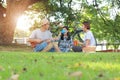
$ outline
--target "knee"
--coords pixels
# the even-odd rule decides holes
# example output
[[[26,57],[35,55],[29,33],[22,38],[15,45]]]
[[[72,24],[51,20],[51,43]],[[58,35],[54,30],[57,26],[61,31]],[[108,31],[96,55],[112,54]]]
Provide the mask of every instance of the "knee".
[[[38,52],[42,50],[48,45],[47,42],[43,42],[41,43],[36,45],[35,49],[34,47],[34,52]]]

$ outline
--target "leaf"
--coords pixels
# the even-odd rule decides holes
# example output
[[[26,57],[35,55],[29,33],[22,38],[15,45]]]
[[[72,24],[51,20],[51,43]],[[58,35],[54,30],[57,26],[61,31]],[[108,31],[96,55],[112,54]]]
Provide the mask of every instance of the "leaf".
[[[104,77],[103,73],[101,73],[97,76],[100,77]]]
[[[44,75],[44,74],[40,72],[39,74],[42,78]]]
[[[10,79],[11,80],[18,80],[19,74],[13,74]]]
[[[28,69],[24,67],[22,70],[24,71],[22,72],[26,72],[27,70]]]
[[[54,59],[54,56],[51,56],[51,59]]]
[[[35,64],[37,61],[37,59],[34,59]]]
[[[75,63],[74,66],[75,67],[79,67],[80,66],[79,63]]]
[[[73,72],[68,75],[71,77],[82,77],[82,72],[80,71],[75,71],[77,72]]]
[[[3,71],[4,69],[1,65],[0,67],[0,71]]]
[[[117,77],[112,80],[120,80],[120,77]]]

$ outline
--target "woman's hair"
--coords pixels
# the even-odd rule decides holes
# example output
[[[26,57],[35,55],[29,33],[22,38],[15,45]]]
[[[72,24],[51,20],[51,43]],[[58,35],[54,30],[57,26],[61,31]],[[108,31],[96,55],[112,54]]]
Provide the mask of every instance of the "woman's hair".
[[[67,40],[70,40],[70,32],[67,32]],[[64,40],[64,34],[62,32],[60,38],[62,40]]]
[[[65,29],[69,30],[68,26],[64,26],[63,28],[67,28]]]
[[[67,40],[70,40],[70,32],[68,30],[67,35]],[[62,40],[64,40],[64,34],[62,32],[60,38]],[[64,26],[63,28],[67,28],[65,29],[69,30],[68,26]]]
[[[84,24],[86,28],[90,30],[90,23],[87,21],[85,21],[81,24]]]

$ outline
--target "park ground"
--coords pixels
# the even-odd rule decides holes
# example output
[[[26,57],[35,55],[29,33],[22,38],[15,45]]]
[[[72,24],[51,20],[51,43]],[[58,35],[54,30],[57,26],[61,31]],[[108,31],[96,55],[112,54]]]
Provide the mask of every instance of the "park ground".
[[[87,53],[77,53],[73,52],[65,53],[52,53],[48,52],[44,53],[39,52],[37,53],[32,52],[32,48],[29,47],[24,45],[12,45],[8,46],[0,46],[0,80],[120,80],[120,53],[109,52],[105,52]]]

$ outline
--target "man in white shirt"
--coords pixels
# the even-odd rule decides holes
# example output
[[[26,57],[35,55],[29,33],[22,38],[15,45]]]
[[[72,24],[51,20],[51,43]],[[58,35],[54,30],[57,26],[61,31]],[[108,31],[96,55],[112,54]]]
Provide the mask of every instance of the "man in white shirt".
[[[30,42],[32,47],[34,48],[34,52],[37,52],[42,51],[44,52],[51,51],[49,52],[54,51],[57,50],[55,51],[60,52],[60,48],[59,50],[58,45],[53,42],[54,39],[52,37],[52,33],[48,30],[49,28],[49,24],[50,24],[48,20],[47,19],[43,19],[42,21],[41,19],[41,25],[40,29],[38,29],[34,30],[30,36],[28,41]]]

